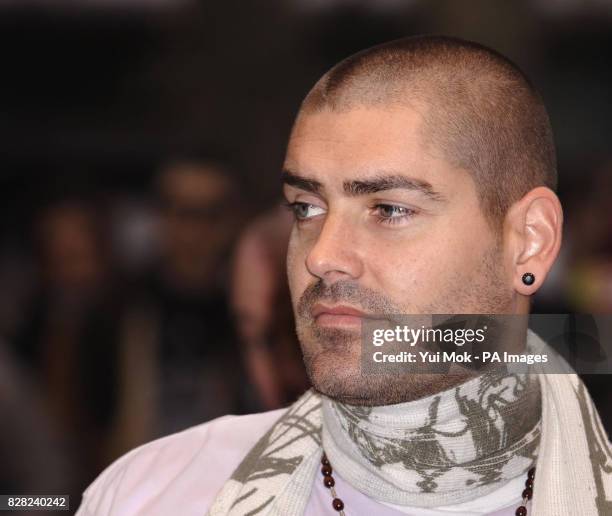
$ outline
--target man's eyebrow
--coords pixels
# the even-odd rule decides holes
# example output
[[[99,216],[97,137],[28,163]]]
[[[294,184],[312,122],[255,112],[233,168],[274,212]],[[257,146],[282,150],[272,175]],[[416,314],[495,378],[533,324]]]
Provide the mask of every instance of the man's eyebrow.
[[[281,174],[281,183],[289,185],[308,192],[314,193],[318,193],[322,190],[322,185],[319,181],[296,174],[287,170],[283,170]]]
[[[376,176],[370,179],[354,180],[343,182],[343,188],[346,193],[351,196],[357,196],[370,194],[393,189],[405,189],[418,191],[435,201],[444,201],[444,196],[440,193],[435,191],[431,184],[423,180],[398,174],[382,175]]]

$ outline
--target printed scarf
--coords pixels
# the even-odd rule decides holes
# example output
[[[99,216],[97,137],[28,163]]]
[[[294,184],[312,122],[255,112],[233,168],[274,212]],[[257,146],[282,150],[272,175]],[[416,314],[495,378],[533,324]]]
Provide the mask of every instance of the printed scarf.
[[[493,491],[528,468],[536,458],[537,482],[532,501],[532,512],[537,516],[556,516],[560,514],[612,515],[612,449],[586,388],[569,366],[533,332],[528,331],[527,346],[530,353],[548,353],[549,359],[557,361],[562,374],[543,374],[535,363],[531,382],[526,376],[489,377],[485,374],[456,387],[421,400],[385,407],[356,407],[334,402],[310,390],[291,406],[250,451],[223,487],[209,510],[209,516],[234,515],[297,516],[304,513],[319,466],[323,447],[340,475],[357,489],[377,500],[394,504],[428,507],[465,502]]]

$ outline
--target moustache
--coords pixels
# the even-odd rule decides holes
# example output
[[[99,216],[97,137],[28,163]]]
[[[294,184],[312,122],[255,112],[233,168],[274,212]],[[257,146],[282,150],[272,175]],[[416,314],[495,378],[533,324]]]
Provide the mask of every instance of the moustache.
[[[357,307],[365,312],[369,314],[384,314],[401,313],[401,310],[388,298],[376,290],[364,287],[353,281],[340,281],[327,285],[321,280],[320,280],[308,286],[299,298],[297,308],[297,315],[302,318],[307,318],[311,317],[311,311],[314,304],[321,301],[327,301],[334,304],[345,302]]]

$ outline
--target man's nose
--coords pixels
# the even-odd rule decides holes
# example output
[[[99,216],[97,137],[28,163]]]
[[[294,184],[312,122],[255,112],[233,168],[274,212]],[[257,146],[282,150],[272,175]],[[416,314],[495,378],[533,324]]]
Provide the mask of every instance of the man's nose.
[[[328,215],[314,244],[306,258],[306,267],[311,274],[320,278],[327,284],[331,284],[337,281],[359,278],[363,272],[363,263],[360,257],[356,229],[342,217],[338,215]]]

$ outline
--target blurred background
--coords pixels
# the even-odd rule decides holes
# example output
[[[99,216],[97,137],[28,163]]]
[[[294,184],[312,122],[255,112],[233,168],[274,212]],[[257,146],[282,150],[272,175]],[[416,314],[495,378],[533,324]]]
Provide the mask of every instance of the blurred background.
[[[517,62],[537,84],[550,111],[558,148],[561,198],[566,218],[563,253],[535,304],[535,312],[612,313],[612,101],[612,2],[608,0],[455,1],[423,0],[250,0],[211,2],[185,0],[0,0],[0,157],[0,493],[69,493],[76,508],[81,491],[117,456],[146,441],[225,414],[267,410],[287,404],[307,388],[292,325],[283,258],[292,219],[281,209],[278,176],[291,123],[301,99],[322,73],[343,57],[363,48],[404,35],[433,32],[465,37],[492,46]],[[604,375],[586,378],[609,432],[612,428],[612,379]]]

